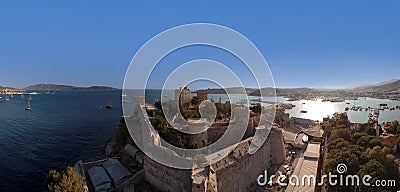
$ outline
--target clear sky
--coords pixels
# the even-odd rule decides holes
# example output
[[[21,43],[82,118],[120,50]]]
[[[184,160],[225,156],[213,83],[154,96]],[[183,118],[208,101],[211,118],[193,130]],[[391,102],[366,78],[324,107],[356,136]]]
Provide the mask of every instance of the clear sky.
[[[250,39],[260,50],[269,63],[277,87],[334,87],[363,82],[374,83],[400,77],[400,1],[370,1],[366,0],[354,1],[343,0],[333,1],[293,1],[277,0],[260,3],[240,1],[241,3],[232,2],[198,1],[194,2],[148,1],[141,3],[128,1],[0,1],[0,85],[11,86],[21,88],[31,84],[42,83],[54,83],[84,86],[95,85],[105,85],[121,87],[126,70],[135,52],[148,40],[155,35],[171,27],[194,22],[208,22],[226,26],[238,31]]]

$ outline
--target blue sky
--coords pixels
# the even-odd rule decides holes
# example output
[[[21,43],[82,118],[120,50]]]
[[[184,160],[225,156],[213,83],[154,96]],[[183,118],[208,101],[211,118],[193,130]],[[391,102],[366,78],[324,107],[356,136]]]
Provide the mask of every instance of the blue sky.
[[[206,22],[223,25],[234,29],[249,38],[260,50],[268,62],[277,87],[334,87],[363,82],[374,83],[400,77],[400,1],[394,1],[312,1],[287,1],[281,0],[258,3],[247,3],[203,1],[189,2],[151,1],[144,3],[135,3],[131,1],[0,1],[0,85],[11,86],[21,88],[31,84],[42,83],[55,83],[85,86],[94,85],[105,85],[121,87],[126,70],[135,52],[148,40],[155,35],[169,28],[187,23]]]

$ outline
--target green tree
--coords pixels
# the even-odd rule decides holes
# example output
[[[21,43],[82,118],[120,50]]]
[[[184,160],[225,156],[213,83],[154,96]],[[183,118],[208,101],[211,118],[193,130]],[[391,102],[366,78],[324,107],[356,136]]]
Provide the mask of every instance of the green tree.
[[[192,149],[197,149],[198,147],[198,145],[196,141],[194,141],[191,146]]]
[[[157,116],[156,119],[155,125],[156,129],[160,135],[161,136],[163,137],[167,135],[168,129],[168,124],[166,120],[161,116]]]
[[[46,179],[47,191],[52,192],[83,192],[84,190],[84,183],[83,179],[72,167],[68,166],[64,172],[60,174],[55,170],[50,170],[48,175]]]
[[[368,134],[359,132],[355,132],[357,133],[352,134],[351,138],[353,142],[351,143],[356,143],[363,137],[368,136]]]
[[[346,140],[350,138],[351,134],[349,130],[346,128],[338,128],[340,129],[336,129],[332,130],[331,134],[329,138],[329,141],[332,141],[339,138],[342,138]]]
[[[155,107],[156,107],[160,110],[162,110],[162,106],[161,101],[156,101],[155,103]]]
[[[125,122],[126,121],[122,119],[116,134],[115,137],[116,145],[113,151],[114,154],[118,154],[119,152],[123,151],[124,148],[126,144],[132,144],[134,143],[132,137],[131,137]]]
[[[361,178],[365,176],[365,175],[369,175],[373,178],[368,182],[372,185],[376,182],[376,180],[385,178],[386,174],[386,171],[384,166],[378,161],[374,159],[365,164],[360,166],[360,170],[359,170],[358,174]],[[377,191],[377,190],[381,191],[383,189],[381,188],[367,187],[362,185],[360,187],[362,192],[363,191]]]
[[[250,111],[251,110],[255,113],[260,114],[261,112],[261,110],[262,108],[260,103],[258,103],[255,105],[250,107]]]
[[[155,117],[156,113],[154,110],[149,110],[151,111],[147,111],[147,112],[150,118],[151,117]]]
[[[182,107],[181,106],[181,111],[183,118],[187,119],[185,120],[192,118],[192,114],[190,110],[185,109]]]
[[[182,139],[182,137],[181,136],[177,136],[178,140],[177,138],[177,145],[176,146],[180,148],[185,148],[186,142],[186,140]]]
[[[332,128],[333,130],[332,124],[331,124],[328,122],[324,122],[322,126],[322,128],[324,131],[324,135],[325,135],[329,138],[331,134]]]
[[[328,139],[327,144],[328,152],[324,167],[325,173],[336,173],[336,166],[340,163],[345,163],[348,168],[347,174],[363,176],[368,174],[372,176],[371,183],[375,182],[376,179],[389,179],[399,181],[399,165],[395,163],[395,158],[393,154],[393,150],[384,142],[379,137],[375,136],[375,130],[372,124],[361,124],[357,133],[351,133],[348,128],[348,123],[347,116],[342,114],[336,113],[332,118],[323,122],[322,126]],[[359,187],[355,186],[351,187],[329,186],[328,191],[392,191],[393,189],[389,187],[384,188],[368,187],[363,186]]]
[[[191,101],[192,105],[196,107],[197,106],[199,106],[202,100],[196,96],[194,96]]]

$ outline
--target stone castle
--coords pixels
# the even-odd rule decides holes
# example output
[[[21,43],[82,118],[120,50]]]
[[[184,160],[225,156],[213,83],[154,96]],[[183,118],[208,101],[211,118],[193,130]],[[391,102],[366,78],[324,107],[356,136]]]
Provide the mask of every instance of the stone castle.
[[[283,163],[285,154],[282,129],[275,125],[273,125],[266,141],[259,149],[256,153],[250,155],[249,150],[253,137],[249,137],[243,140],[225,157],[216,163],[202,168],[184,169],[179,169],[167,166],[157,162],[146,155],[144,159],[144,168],[145,180],[161,191],[167,191],[172,192],[177,191],[186,191],[203,192],[207,191],[214,192],[247,191],[252,189],[257,182],[257,177],[261,174],[273,164],[279,164]],[[146,111],[146,104],[144,96],[137,96],[135,99],[135,113],[134,117],[125,119],[136,126],[142,127],[150,124]],[[144,143],[151,144],[157,147],[157,150],[167,151],[172,154],[177,154],[173,151],[166,148],[161,144],[159,135],[154,131],[148,131],[146,127],[145,129],[138,129],[144,132],[133,132],[143,137],[135,139],[144,139],[138,142],[140,147],[146,147]]]

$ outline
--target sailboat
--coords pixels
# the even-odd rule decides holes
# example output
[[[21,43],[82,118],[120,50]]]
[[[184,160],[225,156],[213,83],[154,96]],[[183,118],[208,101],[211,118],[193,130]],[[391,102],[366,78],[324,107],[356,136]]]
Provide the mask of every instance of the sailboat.
[[[129,103],[128,98],[127,100],[127,95],[126,94],[122,94],[122,102],[125,103]]]
[[[5,100],[8,101],[9,101],[9,98],[7,94]]]
[[[30,104],[30,100],[26,100],[28,101],[28,106],[24,109],[26,110],[29,111],[27,110],[32,110]]]
[[[32,100],[32,94],[28,94],[31,96],[27,99],[29,100]]]
[[[108,104],[104,107],[107,109],[112,109],[113,107],[110,101],[109,104]]]

